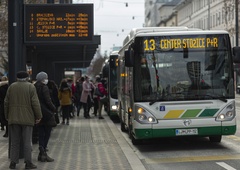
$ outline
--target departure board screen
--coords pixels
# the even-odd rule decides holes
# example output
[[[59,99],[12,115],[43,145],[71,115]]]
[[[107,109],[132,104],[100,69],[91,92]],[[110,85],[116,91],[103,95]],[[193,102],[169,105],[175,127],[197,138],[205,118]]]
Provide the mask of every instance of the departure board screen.
[[[66,42],[87,41],[92,40],[93,36],[93,4],[48,4],[40,5],[42,4],[34,5],[26,4],[24,8],[24,26],[25,36],[24,38],[25,42]]]

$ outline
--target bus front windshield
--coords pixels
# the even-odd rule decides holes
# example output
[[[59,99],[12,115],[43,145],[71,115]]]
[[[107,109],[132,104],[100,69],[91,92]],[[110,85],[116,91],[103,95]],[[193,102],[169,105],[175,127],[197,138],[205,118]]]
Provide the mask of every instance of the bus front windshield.
[[[233,68],[229,40],[228,35],[221,34],[223,35],[204,35],[152,37],[142,37],[136,39],[134,48],[134,75],[139,75],[142,77],[134,76],[134,91],[135,101],[165,101],[188,100],[205,100],[218,99],[222,100],[234,97],[234,85]]]

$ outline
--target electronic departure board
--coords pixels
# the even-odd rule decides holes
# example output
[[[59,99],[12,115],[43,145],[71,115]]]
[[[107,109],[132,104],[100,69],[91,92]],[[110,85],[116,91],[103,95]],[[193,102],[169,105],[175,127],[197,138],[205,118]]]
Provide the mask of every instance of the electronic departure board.
[[[87,41],[92,40],[93,36],[93,4],[58,4],[30,5],[28,4],[24,6],[24,24],[25,38],[24,36],[25,43],[37,42],[39,43],[43,42],[47,43],[56,42],[54,43],[61,42],[70,42]]]

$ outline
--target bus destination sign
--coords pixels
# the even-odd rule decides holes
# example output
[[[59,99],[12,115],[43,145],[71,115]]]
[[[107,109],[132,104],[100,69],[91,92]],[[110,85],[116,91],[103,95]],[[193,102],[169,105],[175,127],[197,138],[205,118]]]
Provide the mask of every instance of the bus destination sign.
[[[66,42],[87,41],[92,40],[93,34],[93,4],[65,4],[31,5],[27,4],[29,5],[25,5],[24,20],[25,42]]]
[[[179,48],[185,49],[189,48],[190,49],[209,48],[218,48],[218,44],[219,42],[218,37],[197,37],[193,38],[189,37],[190,38],[173,38],[175,39],[168,38],[170,39],[163,38],[158,40],[157,37],[155,40],[154,38],[148,39],[144,39],[144,43],[143,41],[144,47],[144,51],[152,51],[162,49],[162,50],[173,49],[181,49]]]

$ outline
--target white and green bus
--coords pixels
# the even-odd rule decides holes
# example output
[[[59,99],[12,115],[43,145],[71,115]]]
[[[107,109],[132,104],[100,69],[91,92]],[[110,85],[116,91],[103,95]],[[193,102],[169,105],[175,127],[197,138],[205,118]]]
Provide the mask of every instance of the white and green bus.
[[[125,39],[123,44],[123,48],[119,51],[118,62],[118,92],[119,116],[121,123],[121,130],[128,132],[133,144],[137,144],[144,139],[185,136],[196,136],[209,137],[211,142],[221,142],[222,135],[234,135],[236,131],[235,89],[234,88],[234,68],[233,63],[239,63],[239,47],[230,48],[231,46],[228,32],[221,30],[209,31],[184,27],[147,27],[133,29]]]
[[[118,104],[117,85],[117,67],[116,62],[118,58],[118,51],[114,51],[110,54],[109,59],[107,63],[106,62],[102,70],[102,74],[104,79],[106,79],[107,83],[108,100],[108,104],[106,109],[108,114],[111,119],[118,119]]]

